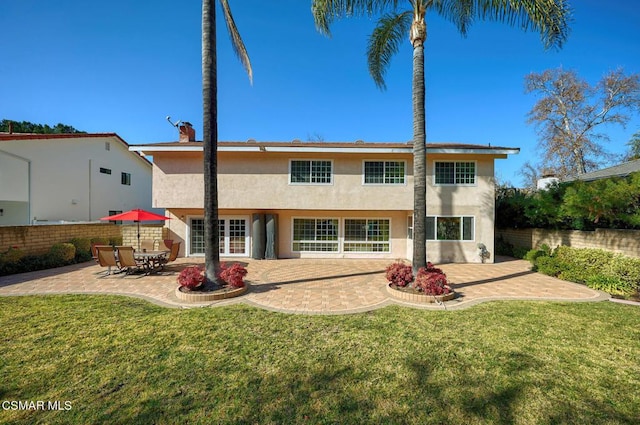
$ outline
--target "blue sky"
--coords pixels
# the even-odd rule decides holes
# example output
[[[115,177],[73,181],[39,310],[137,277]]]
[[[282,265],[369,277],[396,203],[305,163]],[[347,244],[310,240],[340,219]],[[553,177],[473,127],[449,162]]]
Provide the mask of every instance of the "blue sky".
[[[88,132],[115,132],[130,144],[177,141],[177,132],[164,117],[193,122],[198,136],[202,136],[201,63],[201,2],[171,0],[90,2],[77,0],[0,0],[0,118],[54,125],[60,122]],[[406,40],[387,73],[387,91],[377,89],[367,71],[365,50],[375,19],[339,20],[332,28],[332,38],[324,37],[315,30],[308,0],[228,0],[251,58],[254,72],[253,86],[232,51],[220,13],[218,18],[219,140],[285,141],[319,136],[328,141],[404,142],[412,139],[411,86],[411,46]],[[535,97],[524,93],[524,76],[560,66],[575,70],[592,85],[610,70],[623,67],[627,74],[640,72],[640,10],[635,1],[573,0],[574,20],[569,40],[561,51],[544,51],[538,35],[498,23],[476,22],[463,39],[452,24],[429,14],[426,50],[427,142],[462,142],[522,148],[520,154],[497,162],[497,177],[521,186],[519,171],[524,161],[537,159],[535,129],[526,123],[526,115],[535,103]],[[605,128],[613,140],[606,147],[614,153],[623,153],[632,134],[640,129],[640,117],[635,116],[626,128]]]

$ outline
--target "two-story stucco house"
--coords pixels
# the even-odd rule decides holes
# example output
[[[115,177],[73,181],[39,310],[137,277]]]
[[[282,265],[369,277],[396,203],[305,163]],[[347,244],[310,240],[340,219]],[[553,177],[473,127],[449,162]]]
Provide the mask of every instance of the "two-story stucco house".
[[[85,134],[38,134],[0,133],[0,225],[25,225],[47,222],[76,221],[95,221],[102,217],[135,208],[151,209],[152,164],[138,153],[129,151],[129,145],[115,133]]]
[[[218,176],[220,239],[221,256],[265,258],[412,258],[413,172],[412,145],[405,143],[258,142],[251,140],[245,142],[218,142]],[[473,145],[444,143],[427,145],[428,185],[427,193],[428,259],[434,262],[481,262],[478,246],[481,242],[493,254],[494,238],[494,160],[517,153],[519,149]],[[196,141],[192,134],[178,142],[132,146],[131,149],[153,156],[153,206],[165,208],[172,220],[168,223],[173,238],[184,241],[184,256],[204,255],[203,196],[203,144]]]

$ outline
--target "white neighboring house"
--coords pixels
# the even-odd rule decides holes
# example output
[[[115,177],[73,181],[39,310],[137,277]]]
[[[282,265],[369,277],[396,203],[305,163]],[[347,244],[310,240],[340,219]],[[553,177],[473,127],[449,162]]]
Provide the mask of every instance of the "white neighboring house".
[[[96,221],[102,217],[136,208],[152,210],[152,164],[138,153],[129,151],[129,145],[115,133],[34,134],[20,133],[0,133],[0,225],[23,225],[43,223],[77,222]]]

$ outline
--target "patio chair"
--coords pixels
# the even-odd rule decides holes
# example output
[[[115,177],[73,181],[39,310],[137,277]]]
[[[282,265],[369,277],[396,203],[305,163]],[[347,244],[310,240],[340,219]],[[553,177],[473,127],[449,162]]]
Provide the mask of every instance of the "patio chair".
[[[173,242],[171,246],[170,252],[168,257],[164,260],[161,262],[161,266],[163,269],[165,265],[169,263],[173,262],[177,259],[180,248],[181,242]]]
[[[111,268],[114,267],[118,269],[118,273],[120,271],[120,267],[117,260],[115,252],[112,246],[100,245],[96,245],[97,256],[98,262],[101,267],[107,267],[107,275],[111,275]]]
[[[158,243],[158,250],[161,251],[170,251],[173,243],[173,240],[167,239],[163,240],[159,240]]]
[[[140,249],[144,252],[148,251],[152,251],[154,250],[155,242],[154,240],[141,240],[140,243]]]
[[[136,259],[134,255],[134,248],[130,246],[117,246],[118,258],[120,264],[120,268],[126,271],[126,274],[130,274],[136,271],[139,271],[144,269],[146,265],[144,261]]]
[[[92,259],[99,263],[98,256],[97,246],[101,245],[97,243],[91,243],[91,253]]]

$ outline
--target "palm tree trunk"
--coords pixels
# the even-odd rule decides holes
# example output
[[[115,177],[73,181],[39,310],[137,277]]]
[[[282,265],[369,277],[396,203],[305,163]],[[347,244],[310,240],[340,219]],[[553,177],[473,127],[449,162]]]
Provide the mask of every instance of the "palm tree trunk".
[[[413,111],[413,165],[414,181],[413,254],[412,266],[415,274],[422,267],[426,267],[427,260],[426,255],[426,132],[425,109],[424,50],[423,39],[414,40],[412,97]]]
[[[204,227],[205,249],[205,271],[206,283],[218,286],[217,273],[219,266],[219,236],[218,213],[217,164],[217,77],[215,0],[203,0],[202,9],[202,56],[203,90],[203,139],[204,161]]]

